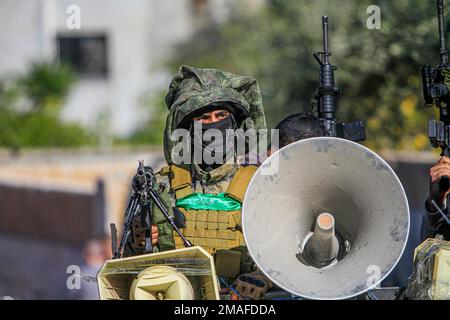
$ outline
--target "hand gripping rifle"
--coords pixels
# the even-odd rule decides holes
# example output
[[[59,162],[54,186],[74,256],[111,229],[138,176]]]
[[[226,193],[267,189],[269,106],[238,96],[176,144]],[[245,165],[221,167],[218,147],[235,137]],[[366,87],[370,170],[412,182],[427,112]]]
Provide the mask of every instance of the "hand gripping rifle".
[[[320,66],[320,85],[314,97],[313,110],[319,119],[321,125],[325,132],[326,136],[339,137],[354,141],[362,141],[366,139],[364,125],[362,121],[356,121],[349,123],[336,123],[336,98],[340,93],[340,89],[335,85],[334,76],[334,71],[338,68],[331,64],[329,60],[331,53],[329,49],[328,38],[328,16],[322,16],[323,41],[323,52],[313,52],[313,55],[319,64]]]
[[[450,72],[450,67],[448,63],[448,52],[445,43],[444,16],[444,5],[443,0],[437,0],[437,8],[439,31],[440,57],[440,63],[433,69],[428,65],[421,67],[421,74],[425,106],[428,107],[436,106],[439,110],[439,120],[429,120],[428,132],[430,143],[435,148],[441,148],[441,156],[450,156],[450,150],[449,146],[450,136],[449,132],[450,124],[449,109],[450,99],[449,90],[445,82],[445,75]],[[450,185],[448,176],[443,176],[438,183],[442,191],[447,191]]]
[[[142,159],[139,164],[136,174],[132,182],[132,194],[130,198],[126,209],[123,233],[119,244],[117,247],[117,230],[115,224],[111,224],[112,242],[113,259],[117,259],[122,257],[122,251],[126,242],[130,236],[133,222],[136,216],[139,216],[141,224],[144,229],[145,240],[144,253],[153,253],[151,233],[153,210],[153,204],[160,210],[172,227],[178,234],[187,248],[193,246],[183,235],[179,228],[184,225],[183,213],[177,208],[173,206],[174,218],[169,214],[168,207],[154,188],[156,179],[150,166],[144,166]]]

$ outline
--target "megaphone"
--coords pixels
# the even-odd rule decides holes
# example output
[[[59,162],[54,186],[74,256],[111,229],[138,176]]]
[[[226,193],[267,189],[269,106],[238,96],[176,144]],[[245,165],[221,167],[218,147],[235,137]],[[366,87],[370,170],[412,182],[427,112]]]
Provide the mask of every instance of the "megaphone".
[[[244,236],[249,252],[261,271],[280,287],[295,295],[310,299],[345,299],[361,294],[378,285],[393,269],[403,253],[409,233],[409,209],[405,193],[398,178],[390,166],[379,156],[367,148],[352,141],[331,137],[318,137],[295,142],[275,152],[258,168],[247,189],[242,210],[242,224]]]
[[[218,282],[213,257],[201,247],[196,246],[181,249],[162,252],[106,261],[97,275],[97,281],[101,300],[220,300]]]

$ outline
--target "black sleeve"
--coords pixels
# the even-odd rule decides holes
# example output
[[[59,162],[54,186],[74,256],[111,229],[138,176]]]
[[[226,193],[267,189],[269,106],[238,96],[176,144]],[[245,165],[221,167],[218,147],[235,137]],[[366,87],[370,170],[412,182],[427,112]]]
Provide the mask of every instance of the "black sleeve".
[[[432,204],[426,201],[425,206],[425,211],[422,220],[420,234],[421,232],[421,240],[423,241],[428,238],[433,238],[436,234],[437,228],[440,221],[442,217],[436,208],[434,208]],[[446,215],[448,209],[444,204],[444,208],[440,208]]]

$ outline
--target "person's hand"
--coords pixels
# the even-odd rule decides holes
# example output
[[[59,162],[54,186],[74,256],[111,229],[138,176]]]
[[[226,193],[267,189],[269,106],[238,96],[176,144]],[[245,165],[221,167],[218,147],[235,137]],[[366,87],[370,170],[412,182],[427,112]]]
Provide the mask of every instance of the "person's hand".
[[[430,172],[430,192],[428,200],[430,201],[433,200],[441,207],[443,207],[444,201],[447,196],[448,196],[449,192],[448,186],[446,186],[446,190],[442,188],[441,178],[444,176],[448,176],[450,179],[450,158],[443,156],[435,165],[431,167]]]
[[[152,225],[151,230],[152,245],[156,245],[158,242],[159,235],[158,228],[156,225]]]
[[[141,248],[145,246],[145,228],[142,227],[140,216],[136,215],[134,218],[132,226],[133,230],[133,235],[134,241],[133,245],[138,248]],[[151,226],[151,231],[152,245],[156,245],[158,243],[159,237],[159,233],[158,228],[155,224]]]

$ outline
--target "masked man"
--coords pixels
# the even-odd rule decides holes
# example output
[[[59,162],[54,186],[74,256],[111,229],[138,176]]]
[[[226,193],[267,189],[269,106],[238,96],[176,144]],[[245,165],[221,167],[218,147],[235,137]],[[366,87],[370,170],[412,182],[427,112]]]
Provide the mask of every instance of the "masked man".
[[[233,130],[264,129],[266,125],[260,91],[255,79],[218,70],[182,66],[172,80],[165,101],[169,109],[164,136],[164,152],[168,165],[156,173],[158,190],[170,208],[171,215],[175,206],[181,210],[185,219],[183,234],[192,244],[200,246],[215,255],[234,248],[233,256],[239,256],[241,269],[240,273],[252,271],[245,268],[247,260],[243,249],[244,241],[240,227],[241,219],[241,207],[247,186],[253,174],[256,170],[256,166],[241,166],[236,163],[236,145],[234,139]],[[183,247],[183,241],[173,230],[159,211],[154,209],[153,216],[152,239],[156,249],[162,251]],[[144,253],[144,234],[137,217],[123,255],[135,255]],[[214,138],[207,139],[208,131],[212,131]]]

